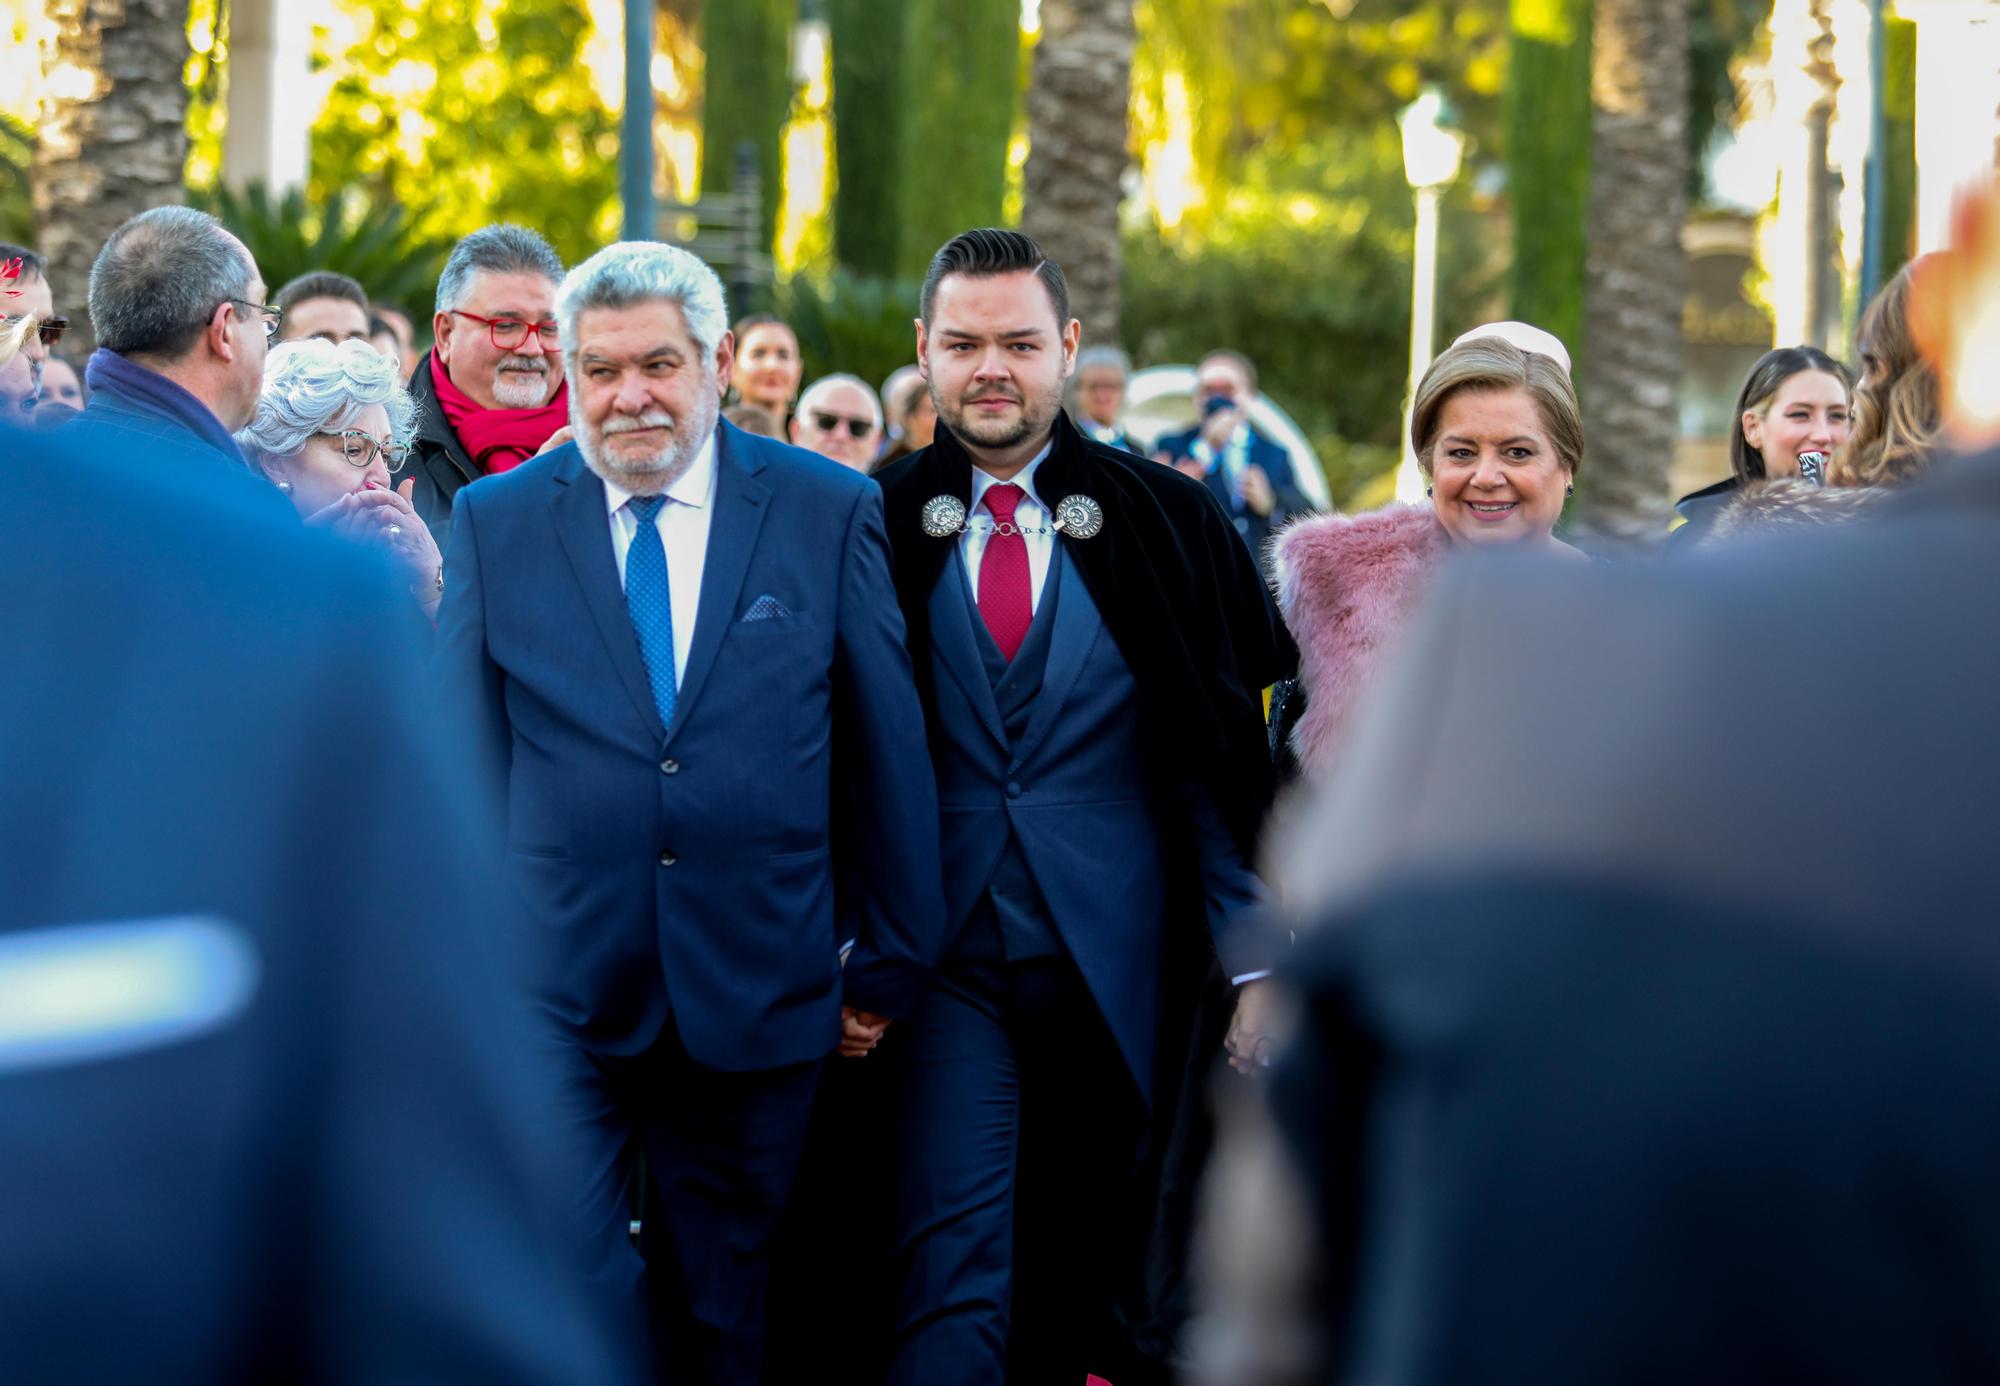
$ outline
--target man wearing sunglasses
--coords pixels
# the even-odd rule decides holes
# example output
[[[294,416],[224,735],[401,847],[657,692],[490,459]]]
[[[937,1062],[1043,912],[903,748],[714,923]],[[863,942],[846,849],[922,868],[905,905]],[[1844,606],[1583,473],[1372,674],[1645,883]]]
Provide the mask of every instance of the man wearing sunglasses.
[[[416,435],[408,468],[414,505],[440,546],[445,543],[456,492],[480,477],[509,470],[545,449],[568,422],[568,400],[554,315],[555,295],[565,269],[545,239],[525,228],[501,223],[469,234],[454,247],[439,281],[433,327],[435,346],[410,375],[409,388],[418,408]]]
[[[25,329],[19,348],[29,363],[34,390],[39,393],[43,364],[67,325],[67,319],[55,316],[45,257],[30,248],[0,241],[0,318],[4,318],[4,327],[0,327],[0,340],[7,340],[24,319],[33,319],[34,326]]]
[[[879,455],[884,428],[880,404],[871,388],[859,378],[845,373],[822,377],[805,390],[790,426],[793,443],[866,474]]]
[[[250,251],[210,215],[190,208],[166,205],[137,215],[112,232],[91,269],[88,303],[98,348],[86,364],[86,381],[93,392],[88,407],[67,429],[81,430],[78,443],[149,465],[178,465],[199,485],[241,486],[275,514],[291,513],[276,491],[253,478],[231,435],[249,423],[256,412],[268,345],[282,315],[264,303],[266,288]]]

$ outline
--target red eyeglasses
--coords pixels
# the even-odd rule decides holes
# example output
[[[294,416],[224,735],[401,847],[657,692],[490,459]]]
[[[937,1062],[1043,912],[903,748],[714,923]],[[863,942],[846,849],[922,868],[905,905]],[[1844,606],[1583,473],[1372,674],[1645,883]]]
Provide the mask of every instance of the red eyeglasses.
[[[553,319],[532,323],[517,317],[489,318],[461,310],[447,310],[453,314],[487,326],[492,344],[497,350],[512,351],[524,345],[531,330],[538,336],[544,349],[553,350],[558,346],[558,324]]]

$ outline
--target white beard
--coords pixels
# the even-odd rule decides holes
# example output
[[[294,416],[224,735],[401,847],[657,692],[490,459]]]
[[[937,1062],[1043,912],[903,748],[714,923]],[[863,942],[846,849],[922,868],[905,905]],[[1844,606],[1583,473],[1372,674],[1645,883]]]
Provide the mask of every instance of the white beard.
[[[540,408],[546,401],[548,373],[536,379],[522,379],[506,369],[504,361],[502,367],[496,368],[493,386],[494,397],[498,405],[505,408],[522,409]]]
[[[570,411],[575,441],[589,468],[604,480],[634,495],[650,496],[663,494],[686,473],[704,442],[713,434],[721,405],[716,391],[702,390],[700,405],[693,416],[680,426],[664,410],[648,410],[632,422],[673,429],[666,443],[654,453],[645,456],[619,455],[606,447],[603,429],[594,429],[584,421],[578,396],[572,391]]]

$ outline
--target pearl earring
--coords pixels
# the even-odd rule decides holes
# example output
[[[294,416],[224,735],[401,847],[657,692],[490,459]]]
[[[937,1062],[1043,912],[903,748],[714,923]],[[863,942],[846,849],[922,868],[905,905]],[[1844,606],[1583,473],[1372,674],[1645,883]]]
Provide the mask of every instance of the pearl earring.
[[[290,493],[293,489],[290,483],[284,480],[280,480],[275,483],[280,492]]]

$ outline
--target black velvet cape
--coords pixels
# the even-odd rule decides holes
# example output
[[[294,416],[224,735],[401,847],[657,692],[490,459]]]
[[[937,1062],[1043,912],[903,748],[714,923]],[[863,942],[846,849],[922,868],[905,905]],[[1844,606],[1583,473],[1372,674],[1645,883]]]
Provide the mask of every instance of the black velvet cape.
[[[1297,653],[1255,559],[1207,488],[1173,468],[1094,442],[1058,413],[1051,452],[1037,471],[1034,489],[1050,508],[1076,493],[1098,501],[1105,523],[1093,538],[1060,537],[1135,678],[1150,778],[1159,792],[1176,878],[1170,885],[1152,1105],[1142,1180],[1136,1187],[1130,1238],[1118,1247],[1078,1248],[1105,1261],[1120,1283],[1120,1323],[1110,1331],[1100,1369],[1120,1384],[1165,1381],[1191,1306],[1187,1272],[1197,1182],[1213,1140],[1206,1090],[1233,1007],[1233,991],[1215,961],[1192,836],[1174,791],[1191,780],[1201,784],[1250,862],[1276,788],[1261,697],[1265,688],[1296,673]],[[893,573],[928,725],[937,728],[929,626],[930,597],[957,539],[926,535],[920,515],[927,501],[948,495],[970,504],[973,461],[942,422],[932,444],[880,472]]]

